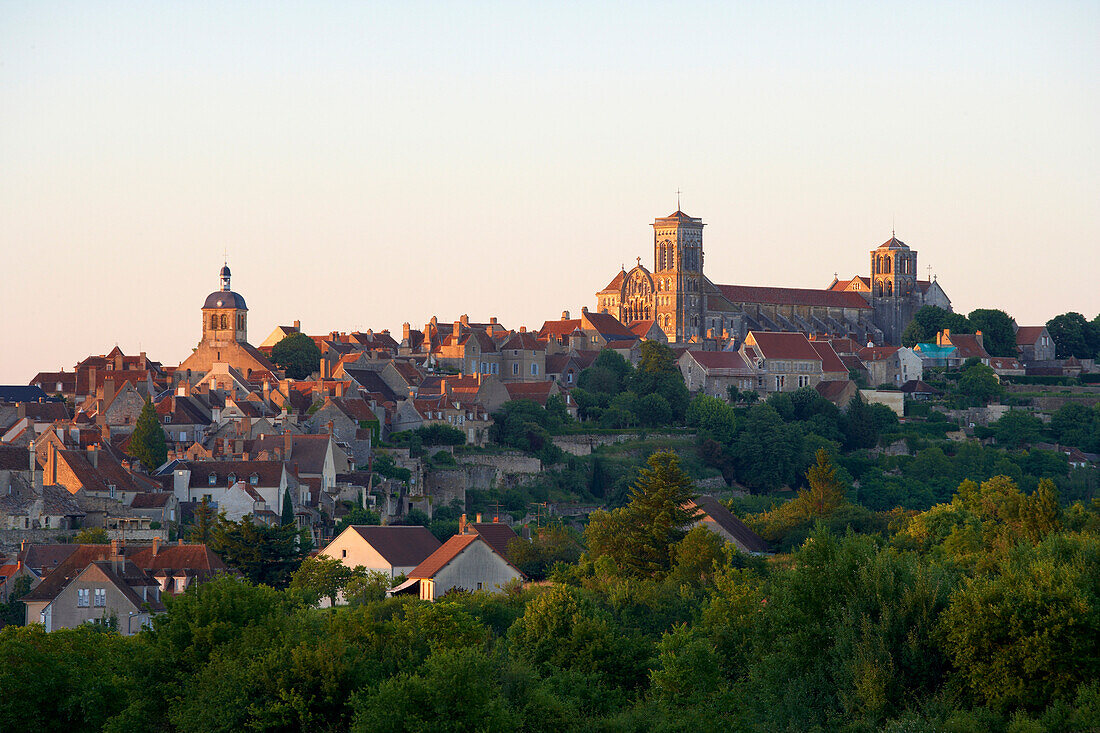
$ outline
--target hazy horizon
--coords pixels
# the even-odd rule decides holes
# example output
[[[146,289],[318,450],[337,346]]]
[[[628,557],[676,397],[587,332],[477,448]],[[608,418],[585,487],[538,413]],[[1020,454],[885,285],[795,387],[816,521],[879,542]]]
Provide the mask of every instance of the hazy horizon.
[[[685,211],[704,220],[705,273],[716,283],[820,288],[868,270],[869,251],[895,233],[918,252],[919,277],[935,273],[958,312],[1002,307],[1022,325],[1036,325],[1061,312],[1100,313],[1100,4],[1066,2],[957,7],[951,4],[642,4],[625,16],[620,5],[594,3],[563,8],[506,4],[398,5],[219,3],[176,5],[0,2],[0,211],[10,287],[0,339],[0,383],[19,384],[115,346],[175,366],[200,338],[200,309],[227,252],[234,288],[249,304],[249,341],[258,345],[275,326],[299,320],[307,333],[423,326],[432,315],[533,326],[588,305],[623,265],[652,264],[652,220],[675,210],[677,188]]]

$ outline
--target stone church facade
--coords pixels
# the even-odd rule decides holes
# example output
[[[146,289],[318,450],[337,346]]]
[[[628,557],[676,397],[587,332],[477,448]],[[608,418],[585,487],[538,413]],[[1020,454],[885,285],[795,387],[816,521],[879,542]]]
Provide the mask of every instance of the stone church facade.
[[[679,211],[654,221],[654,269],[643,266],[639,257],[635,268],[620,271],[605,288],[596,293],[597,311],[612,314],[625,324],[652,320],[672,343],[686,344],[707,338],[744,339],[750,330],[794,332],[831,337],[849,337],[862,343],[895,344],[918,308],[929,303],[950,310],[950,300],[936,281],[917,281],[917,253],[895,237],[871,251],[871,276],[834,281],[826,289],[780,288],[714,284],[704,275],[703,221]]]

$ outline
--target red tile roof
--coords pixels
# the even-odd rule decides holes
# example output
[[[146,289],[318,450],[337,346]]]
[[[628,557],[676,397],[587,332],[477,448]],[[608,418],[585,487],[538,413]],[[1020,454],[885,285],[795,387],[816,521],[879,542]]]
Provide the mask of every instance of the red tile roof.
[[[1016,332],[1016,341],[1017,345],[1034,345],[1045,330],[1045,326],[1020,326]]]
[[[828,342],[822,341],[811,341],[811,345],[821,358],[823,372],[832,373],[847,373],[848,369],[844,364]]]
[[[762,303],[776,305],[797,305],[841,308],[870,309],[868,302],[856,292],[792,288],[765,287],[734,285],[716,285],[722,295],[732,303]]]
[[[549,381],[539,382],[505,383],[510,399],[514,400],[521,399],[530,399],[544,406],[550,395],[551,388],[554,383]]]
[[[470,545],[475,542],[480,541],[485,542],[478,535],[472,534],[465,535],[454,535],[425,559],[407,576],[411,579],[430,579]]]
[[[871,361],[880,361],[888,358],[896,354],[900,347],[894,346],[881,346],[877,347],[866,347],[859,349],[858,354],[861,359],[866,362]]]
[[[749,335],[755,342],[757,351],[766,359],[794,359],[820,361],[821,357],[804,334],[798,333],[750,331]]]
[[[739,353],[727,351],[687,351],[695,361],[708,369],[750,369],[749,365],[746,363]]]

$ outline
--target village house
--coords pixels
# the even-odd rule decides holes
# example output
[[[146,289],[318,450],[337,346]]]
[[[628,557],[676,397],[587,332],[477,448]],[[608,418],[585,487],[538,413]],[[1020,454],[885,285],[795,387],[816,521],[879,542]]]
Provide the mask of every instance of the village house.
[[[1054,342],[1045,326],[1021,326],[1016,329],[1016,344],[1020,359],[1026,365],[1036,362],[1042,362],[1053,361],[1056,357],[1056,351]]]
[[[454,589],[470,591],[500,592],[509,582],[525,580],[525,576],[510,561],[479,534],[456,534],[440,547],[408,574],[408,580],[392,589],[391,594],[417,593],[421,600],[435,601]]]
[[[727,400],[728,392],[731,387],[738,391],[755,390],[757,385],[757,370],[748,364],[740,353],[729,351],[697,351],[687,350],[680,357],[677,363],[689,392],[703,394]]]
[[[914,350],[904,347],[886,346],[860,348],[857,352],[860,360],[866,367],[868,374],[868,384],[875,386],[886,384],[897,388],[911,380],[921,380],[923,373],[921,357]]]
[[[747,364],[753,366],[757,373],[756,389],[760,392],[794,391],[801,388],[815,386],[819,381],[847,380],[848,372],[827,341],[810,341],[803,333],[781,333],[750,331],[738,352]]]
[[[440,547],[441,543],[426,527],[414,525],[407,526],[399,525],[353,525],[348,527],[335,538],[320,552],[321,556],[339,560],[350,568],[361,566],[368,570],[384,573],[392,579],[408,574]]]
[[[771,553],[769,545],[715,498],[704,494],[692,502],[701,514],[694,526],[703,526],[725,540],[735,545],[740,552],[757,555]]]

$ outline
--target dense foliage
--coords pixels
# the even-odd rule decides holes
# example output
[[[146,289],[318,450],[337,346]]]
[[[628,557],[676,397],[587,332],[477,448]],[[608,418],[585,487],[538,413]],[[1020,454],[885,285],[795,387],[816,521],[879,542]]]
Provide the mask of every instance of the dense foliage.
[[[284,371],[289,378],[296,379],[305,379],[318,370],[322,353],[314,340],[304,333],[291,333],[282,339],[272,347],[271,356],[271,361]]]
[[[642,548],[662,547],[661,567],[622,565],[596,553],[556,566],[550,584],[497,593],[452,594],[433,604],[409,598],[381,599],[384,579],[325,560],[306,560],[286,591],[226,576],[173,597],[153,628],[131,638],[91,625],[45,634],[40,625],[0,631],[0,728],[77,731],[386,730],[599,730],[1091,731],[1100,723],[1100,506],[1060,506],[1052,482],[1026,494],[1008,477],[963,483],[949,501],[866,534],[837,534],[820,525],[844,508],[843,483],[820,450],[797,510],[820,520],[818,527],[788,555],[770,561],[738,554],[705,528],[667,535],[668,521],[638,532]],[[666,456],[650,469],[661,486],[638,486],[634,498],[669,510],[684,488]],[[349,605],[320,610],[311,603],[344,592]]]
[[[128,450],[129,454],[138,460],[145,469],[151,472],[165,463],[168,451],[166,439],[164,431],[151,400],[146,399],[130,437]]]

